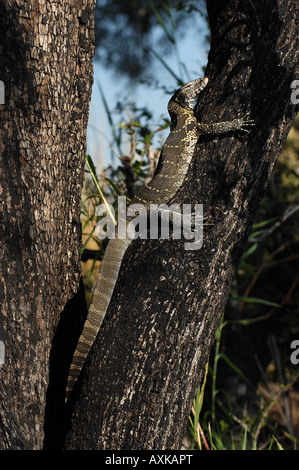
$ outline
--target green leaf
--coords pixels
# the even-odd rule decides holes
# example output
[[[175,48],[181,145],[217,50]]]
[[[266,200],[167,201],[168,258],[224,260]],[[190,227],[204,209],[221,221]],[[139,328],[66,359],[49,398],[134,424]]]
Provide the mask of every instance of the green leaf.
[[[277,220],[279,218],[277,217],[273,218],[254,224],[253,223],[253,228],[254,230],[258,228],[264,227],[264,226]]]
[[[235,300],[246,303],[255,303],[259,304],[266,305],[278,308],[280,308],[282,307],[278,304],[274,302],[269,301],[262,299],[251,297],[236,296],[232,296],[234,300]]]
[[[82,245],[81,250],[81,254],[83,253],[89,241],[93,236],[94,230],[95,232],[95,227],[93,227],[93,228],[90,232],[84,244]]]
[[[119,195],[121,195],[122,194],[120,189],[113,181],[113,180],[107,177],[104,177],[104,180],[108,182],[115,192]]]
[[[90,173],[93,179],[97,181],[98,183],[98,180],[96,172],[96,168],[90,155],[88,153],[86,156],[86,163]]]
[[[254,389],[253,385],[251,383],[237,366],[224,354],[222,353],[220,356],[231,368],[236,373],[253,389]]]
[[[241,258],[242,260],[248,257],[249,256],[254,252],[255,252],[258,247],[258,244],[256,243],[254,243],[248,250],[244,252]]]

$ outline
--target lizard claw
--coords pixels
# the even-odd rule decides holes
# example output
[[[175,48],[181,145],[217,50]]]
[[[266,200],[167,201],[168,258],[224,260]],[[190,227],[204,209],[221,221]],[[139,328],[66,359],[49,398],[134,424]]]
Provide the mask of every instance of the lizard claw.
[[[251,128],[254,126],[255,126],[255,121],[251,119],[248,119],[250,115],[250,114],[248,111],[243,117],[239,117],[241,115],[238,115],[238,118],[236,120],[239,130],[249,133]]]

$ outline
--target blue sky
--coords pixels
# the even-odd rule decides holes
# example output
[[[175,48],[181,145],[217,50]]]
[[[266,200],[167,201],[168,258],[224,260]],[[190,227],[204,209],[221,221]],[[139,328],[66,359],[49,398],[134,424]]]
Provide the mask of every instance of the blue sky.
[[[156,89],[143,84],[129,87],[127,82],[121,78],[116,78],[116,74],[104,67],[98,61],[94,61],[94,82],[90,107],[90,113],[87,134],[87,151],[93,159],[98,171],[111,162],[111,152],[108,147],[111,140],[110,128],[102,101],[98,85],[99,80],[110,110],[115,108],[117,101],[124,102],[128,98],[136,103],[138,107],[146,107],[153,115],[153,129],[162,122],[161,117],[168,117],[167,106],[170,95],[165,93],[162,89]],[[177,47],[180,58],[190,74],[182,77],[186,82],[195,78],[203,76],[203,67],[207,64],[208,45],[205,38],[207,30],[205,20],[197,13],[196,18],[196,25],[189,27],[184,39],[180,40]],[[174,78],[157,59],[153,57],[153,65],[156,77],[162,85],[171,91],[176,88],[176,82]],[[174,70],[177,75],[182,76],[175,52],[162,59]],[[118,116],[114,115],[115,124],[118,122]],[[170,131],[166,130],[166,135]]]

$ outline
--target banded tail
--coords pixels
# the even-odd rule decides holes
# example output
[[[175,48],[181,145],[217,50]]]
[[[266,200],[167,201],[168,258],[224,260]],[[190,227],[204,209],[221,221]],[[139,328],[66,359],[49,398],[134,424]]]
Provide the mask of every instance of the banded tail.
[[[86,358],[97,335],[109,305],[117,279],[123,257],[128,247],[132,240],[128,238],[125,239],[111,239],[107,246],[103,260],[100,267],[100,271],[95,286],[93,298],[85,324],[74,354],[70,368],[66,389],[66,402],[79,376]]]

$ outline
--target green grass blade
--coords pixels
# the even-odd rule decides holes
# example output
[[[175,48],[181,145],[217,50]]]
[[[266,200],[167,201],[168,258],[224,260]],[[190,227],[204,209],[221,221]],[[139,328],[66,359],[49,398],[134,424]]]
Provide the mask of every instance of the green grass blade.
[[[268,301],[263,299],[252,297],[234,296],[233,295],[233,299],[241,302],[248,303],[252,303],[265,305],[274,307],[279,308],[281,308],[282,307],[278,304],[274,302]]]
[[[116,225],[116,222],[114,216],[111,211],[110,207],[100,187],[97,176],[95,172],[95,168],[91,158],[88,154],[86,158],[86,163],[94,182],[97,189],[98,190],[104,204],[106,208],[107,212],[111,218],[112,222],[113,220],[114,225]]]
[[[118,127],[119,132],[116,132],[116,127],[113,120],[112,115],[112,114],[109,107],[102,87],[99,81],[97,79],[97,83],[103,104],[107,117],[110,126],[113,139],[113,141],[116,145],[118,149],[120,156],[121,154],[121,147],[120,149],[121,143],[121,129]]]
[[[247,430],[245,427],[244,434],[242,445],[242,450],[246,450],[247,448]]]
[[[173,44],[175,44],[175,37],[170,34],[163,19],[160,14],[151,0],[148,0],[148,2],[155,16],[157,21],[160,25],[164,31],[169,41]]]
[[[157,54],[156,51],[150,48],[150,52],[156,57],[169,73],[174,77],[180,87],[181,86],[184,84],[183,80],[179,78],[171,68],[164,60],[164,59]]]
[[[254,230],[258,228],[264,227],[264,226],[277,220],[278,218],[276,217],[274,218],[273,218],[254,224],[253,223],[253,228]]]
[[[242,254],[241,260],[244,260],[245,259],[253,253],[255,252],[258,247],[258,243],[254,243],[251,247]]]
[[[240,376],[252,389],[254,389],[253,385],[251,383],[238,367],[224,354],[221,354],[220,357],[230,366],[232,370]]]

